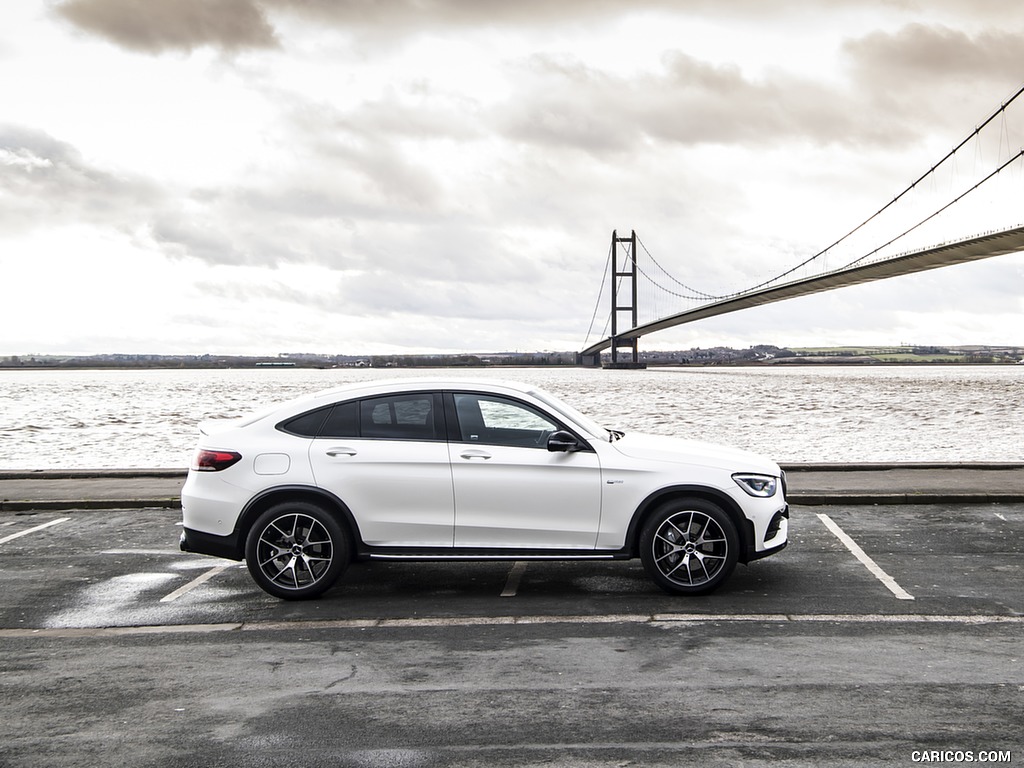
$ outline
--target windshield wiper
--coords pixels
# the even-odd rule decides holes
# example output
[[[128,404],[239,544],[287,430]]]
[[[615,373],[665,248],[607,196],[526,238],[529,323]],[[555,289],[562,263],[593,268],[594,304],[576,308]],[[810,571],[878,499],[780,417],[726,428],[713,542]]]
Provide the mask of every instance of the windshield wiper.
[[[607,429],[610,435],[609,442],[613,442],[623,437],[625,433],[621,430]]]

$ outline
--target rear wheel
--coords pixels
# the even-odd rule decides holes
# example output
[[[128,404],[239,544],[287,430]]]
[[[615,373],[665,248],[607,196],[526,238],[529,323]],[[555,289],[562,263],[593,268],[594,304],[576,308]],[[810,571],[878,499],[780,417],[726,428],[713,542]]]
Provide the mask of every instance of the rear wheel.
[[[738,536],[733,522],[723,510],[713,503],[699,499],[683,499],[668,502],[655,511],[645,523],[640,536],[640,553],[643,564],[648,574],[659,587],[672,594],[696,595],[710,593],[728,578],[735,566],[738,554]]]
[[[320,506],[307,502],[285,502],[271,507],[259,516],[249,532],[246,543],[246,563],[251,576],[264,591],[276,597],[292,600],[306,599],[318,596],[331,587],[345,570],[350,559],[350,549],[348,538],[335,518]]]

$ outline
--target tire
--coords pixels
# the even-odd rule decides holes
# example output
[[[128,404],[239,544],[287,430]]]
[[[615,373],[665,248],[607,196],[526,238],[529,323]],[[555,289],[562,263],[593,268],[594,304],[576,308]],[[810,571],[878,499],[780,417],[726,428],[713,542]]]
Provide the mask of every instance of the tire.
[[[321,595],[332,586],[346,569],[351,557],[349,540],[336,519],[323,508],[313,503],[297,501],[281,503],[268,509],[258,517],[248,533],[245,550],[247,567],[256,584],[270,595],[287,600],[309,599]]]
[[[738,558],[739,542],[735,526],[729,516],[717,505],[701,499],[678,499],[663,504],[645,521],[640,538],[640,556],[648,575],[663,591],[678,595],[700,595],[710,593],[721,585],[732,573]]]

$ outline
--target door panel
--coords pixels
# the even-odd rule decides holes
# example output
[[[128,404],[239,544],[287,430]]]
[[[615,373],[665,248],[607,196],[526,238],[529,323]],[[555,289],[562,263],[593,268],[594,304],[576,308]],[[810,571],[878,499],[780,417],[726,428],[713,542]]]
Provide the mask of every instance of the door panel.
[[[569,453],[547,451],[546,437],[563,425],[530,406],[498,396],[454,393],[455,409],[459,421],[458,440],[449,445],[455,494],[455,545],[459,547],[552,548],[594,549],[601,516],[601,473],[597,455],[589,450]]]
[[[454,497],[448,449],[444,438],[444,422],[440,394],[417,392],[369,399],[336,405],[317,438],[312,441],[309,454],[314,477],[318,485],[334,493],[348,506],[355,518],[364,543],[375,546],[451,547],[453,542],[454,520]]]
[[[445,442],[425,442],[328,438],[314,440],[310,449],[310,461],[317,484],[335,494],[348,506],[356,520],[363,540],[369,546],[451,546],[453,541],[454,505],[451,470]]]
[[[553,453],[544,449],[452,444],[450,449],[455,490],[455,545],[462,547],[582,548],[595,548],[601,512],[601,489],[600,470],[595,453]]]

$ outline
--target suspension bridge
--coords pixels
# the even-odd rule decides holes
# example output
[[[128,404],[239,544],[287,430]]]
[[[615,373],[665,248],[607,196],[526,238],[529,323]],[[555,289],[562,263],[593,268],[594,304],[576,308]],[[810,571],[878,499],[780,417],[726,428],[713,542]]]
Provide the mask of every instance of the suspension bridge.
[[[1024,177],[1024,149],[1010,153],[1007,110],[1024,92],[1024,85],[946,155],[884,206],[830,245],[797,264],[742,290],[720,294],[698,290],[672,276],[654,257],[633,230],[627,237],[613,231],[604,278],[585,346],[578,359],[585,365],[601,365],[603,351],[610,351],[605,368],[640,368],[638,341],[641,337],[686,323],[816,293],[1024,251],[1024,233],[1021,182]],[[641,287],[686,305],[641,320]],[[590,341],[603,302],[608,310],[600,340]],[[957,158],[974,149],[973,169],[965,173]],[[976,162],[983,154],[997,155],[992,166]],[[949,183],[935,184],[935,178],[941,173],[949,174]],[[998,144],[996,152],[982,151],[983,142]],[[958,236],[966,229],[973,234]]]

